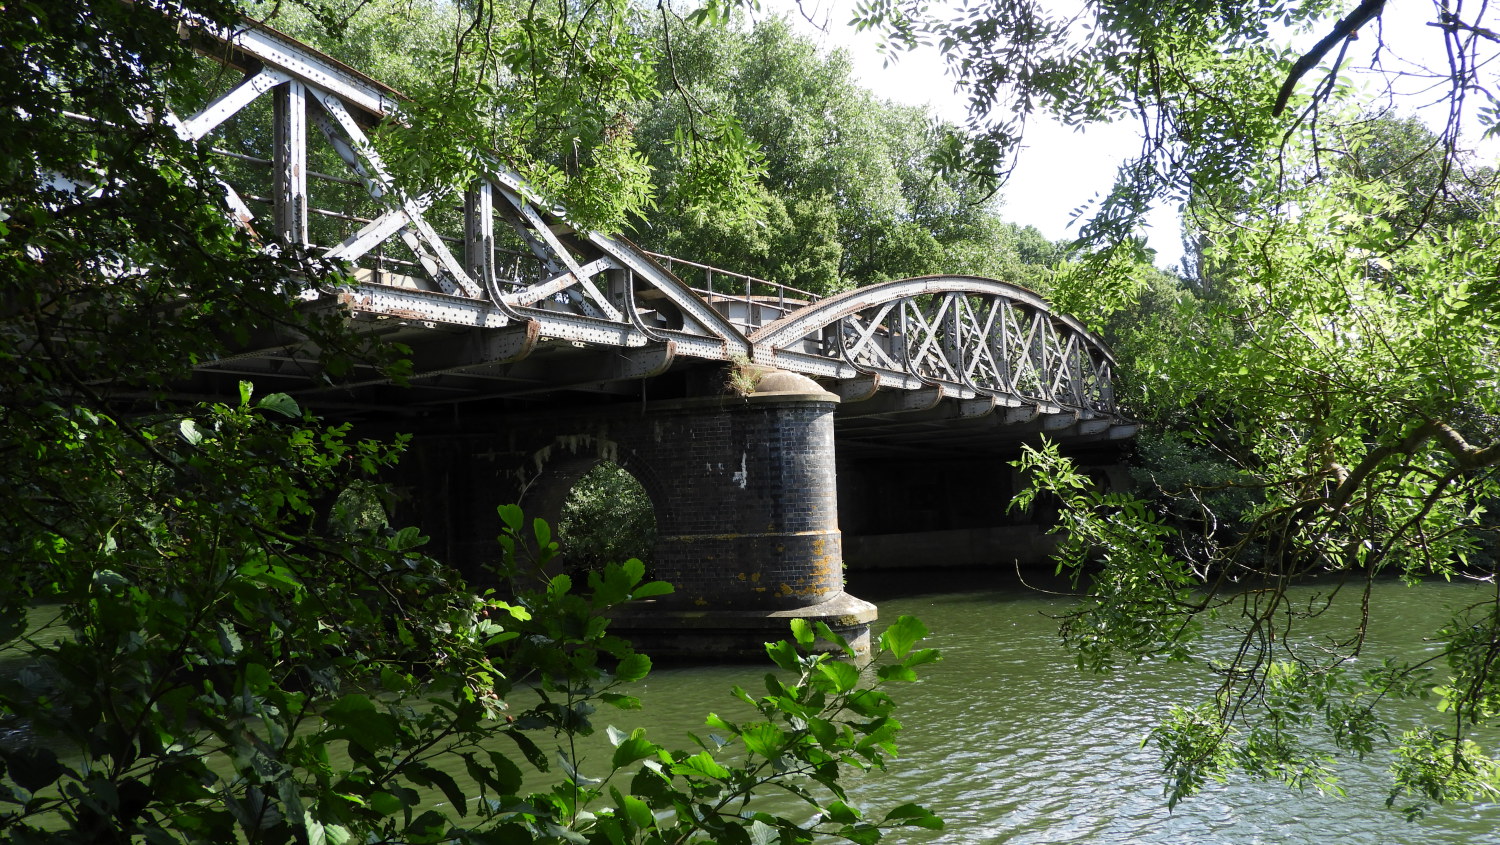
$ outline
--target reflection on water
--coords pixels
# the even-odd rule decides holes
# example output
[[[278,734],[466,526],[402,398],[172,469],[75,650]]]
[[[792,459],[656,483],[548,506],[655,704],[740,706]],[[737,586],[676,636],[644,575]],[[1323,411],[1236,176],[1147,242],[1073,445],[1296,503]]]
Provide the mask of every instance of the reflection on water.
[[[1500,804],[1447,808],[1413,824],[1383,805],[1388,783],[1384,758],[1348,762],[1340,773],[1349,797],[1322,796],[1235,778],[1167,811],[1153,747],[1141,747],[1144,736],[1173,702],[1194,701],[1211,692],[1212,680],[1183,666],[1143,665],[1101,676],[1078,671],[1057,640],[1054,615],[1067,607],[1067,600],[1018,589],[977,583],[972,573],[954,572],[850,583],[850,592],[877,601],[885,621],[904,614],[919,616],[933,632],[930,644],[943,650],[944,662],[923,668],[923,679],[912,687],[894,689],[903,726],[902,753],[889,772],[863,777],[850,792],[872,808],[917,800],[946,819],[947,831],[902,833],[895,841],[958,843],[1296,843],[1367,844],[1500,843]],[[1478,591],[1467,585],[1428,584],[1413,589],[1394,582],[1376,587],[1369,657],[1413,655],[1433,648],[1420,635],[1436,630],[1451,608],[1476,600]],[[759,686],[753,666],[657,670],[647,681],[642,696],[655,725],[692,729],[710,709],[732,718],[739,710],[726,691],[736,681],[754,692]]]

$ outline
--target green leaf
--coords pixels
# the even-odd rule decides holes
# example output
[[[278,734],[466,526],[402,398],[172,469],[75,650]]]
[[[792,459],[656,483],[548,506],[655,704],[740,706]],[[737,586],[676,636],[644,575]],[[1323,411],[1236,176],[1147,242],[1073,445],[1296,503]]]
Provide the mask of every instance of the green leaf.
[[[393,815],[405,809],[406,805],[400,798],[388,792],[382,791],[376,791],[368,796],[368,806],[377,813],[384,816]]]
[[[675,592],[674,586],[668,582],[662,581],[651,581],[637,587],[630,592],[633,599],[641,599],[670,594]]]
[[[187,418],[180,421],[179,426],[179,433],[183,440],[190,445],[195,446],[199,445],[205,437],[200,430],[196,421],[190,418]]]
[[[274,684],[272,677],[266,667],[258,663],[247,663],[242,671],[246,688],[253,694],[262,694]]]
[[[373,702],[364,694],[352,693],[346,695],[325,711],[325,717],[328,722],[339,727],[334,735],[347,740],[353,745],[357,745],[372,751],[397,744],[398,732],[396,719],[387,713],[378,712]]]
[[[851,658],[857,657],[856,651],[846,638],[831,629],[826,622],[820,621],[815,624],[816,635],[834,644],[847,656]]]
[[[397,531],[390,541],[390,549],[397,551],[406,551],[420,546],[428,542],[428,538],[423,536],[418,528],[414,526],[407,526]]]
[[[8,643],[24,631],[26,622],[26,613],[21,607],[6,607],[0,609],[0,644]]]
[[[860,821],[861,815],[857,809],[841,801],[834,801],[825,807],[825,815],[834,822],[842,824],[853,824]]]
[[[858,824],[840,829],[839,835],[858,845],[876,845],[883,837],[883,831],[878,827],[867,824]]]
[[[524,513],[520,506],[513,504],[505,504],[497,507],[498,514],[511,533],[519,533],[524,520]]]
[[[611,724],[606,726],[606,736],[611,745],[617,747],[622,742],[629,738],[629,734]]]
[[[645,565],[639,558],[629,558],[620,565],[621,570],[625,573],[628,581],[631,585],[639,584],[645,573]]]
[[[881,647],[898,659],[904,657],[915,643],[930,633],[916,617],[902,616],[895,623],[884,631],[880,637]]]
[[[621,794],[616,791],[614,796],[617,804],[623,811],[632,824],[638,829],[644,831],[652,829],[655,825],[655,817],[647,803],[639,798],[631,795]]]
[[[896,822],[904,826],[914,826],[934,830],[940,830],[944,828],[944,821],[925,808],[914,803],[908,803],[899,806],[887,812],[884,819],[887,823]]]
[[[907,667],[913,667],[937,661],[941,659],[941,654],[940,650],[928,648],[929,649],[919,649],[912,652],[902,661],[901,665]]]
[[[467,797],[452,776],[443,770],[428,765],[415,764],[407,766],[405,770],[410,781],[420,786],[437,786],[448,800],[457,810],[460,817],[467,816]]]
[[[798,644],[804,647],[812,646],[814,640],[814,634],[811,625],[806,619],[800,618],[793,618],[790,623],[792,632],[795,639]]]
[[[799,671],[799,663],[798,656],[795,646],[785,640],[772,643],[767,643],[765,647],[768,655],[777,666],[789,672]]]
[[[621,659],[614,673],[619,680],[627,682],[635,682],[643,679],[649,674],[652,664],[650,659],[647,655],[639,653],[632,653]]]
[[[782,754],[782,747],[786,740],[786,734],[782,729],[772,723],[758,723],[747,728],[741,734],[741,738],[748,750],[768,759],[774,759]]]
[[[917,673],[903,664],[886,664],[878,667],[876,671],[877,677],[883,681],[911,682],[917,680]]]
[[[746,832],[752,845],[771,845],[780,841],[780,834],[776,828],[758,819],[753,819]]]
[[[824,748],[831,749],[844,745],[840,741],[840,735],[837,728],[828,719],[813,717],[807,720],[808,730]]]
[[[296,401],[288,395],[283,393],[275,393],[266,396],[256,403],[256,408],[262,411],[276,413],[285,417],[296,419],[301,417],[302,413],[300,408]]]
[[[859,684],[860,673],[857,667],[849,663],[841,661],[826,661],[818,665],[818,671],[832,682],[836,692],[847,692],[856,688]]]
[[[645,738],[645,729],[637,728],[633,732],[615,747],[612,757],[612,767],[618,769],[655,755],[660,751],[660,747]]]
[[[528,737],[518,730],[508,730],[503,733],[516,743],[527,760],[539,771],[548,771],[549,765],[546,756],[536,744]]]
[[[681,775],[700,775],[717,780],[727,780],[730,773],[721,765],[715,761],[707,751],[702,751],[680,761],[672,767],[674,773]]]
[[[496,783],[496,789],[503,795],[515,794],[521,789],[524,780],[522,772],[517,765],[506,756],[495,751],[489,751],[488,754],[491,765],[491,771]]]
[[[414,820],[408,829],[408,835],[413,842],[424,843],[436,843],[445,840],[450,826],[446,817],[434,810],[428,810]]]
[[[878,690],[857,690],[849,696],[846,703],[851,710],[861,715],[869,717],[880,717],[889,716],[894,709],[894,703],[889,696]]]
[[[29,792],[34,793],[52,784],[65,773],[66,769],[61,764],[55,752],[45,747],[23,747],[13,751],[0,750],[7,767],[10,778],[14,783]]]
[[[599,695],[601,701],[622,710],[642,710],[642,705],[641,700],[637,697],[615,693],[606,692]]]

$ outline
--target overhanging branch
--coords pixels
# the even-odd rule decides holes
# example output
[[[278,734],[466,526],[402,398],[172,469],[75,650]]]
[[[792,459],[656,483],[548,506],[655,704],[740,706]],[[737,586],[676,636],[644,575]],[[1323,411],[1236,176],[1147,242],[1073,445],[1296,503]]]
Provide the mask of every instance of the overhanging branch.
[[[1272,115],[1279,117],[1283,112],[1291,95],[1300,79],[1320,62],[1336,45],[1355,34],[1359,28],[1382,13],[1386,0],[1364,0],[1351,13],[1338,21],[1329,33],[1295,63],[1279,91]]]

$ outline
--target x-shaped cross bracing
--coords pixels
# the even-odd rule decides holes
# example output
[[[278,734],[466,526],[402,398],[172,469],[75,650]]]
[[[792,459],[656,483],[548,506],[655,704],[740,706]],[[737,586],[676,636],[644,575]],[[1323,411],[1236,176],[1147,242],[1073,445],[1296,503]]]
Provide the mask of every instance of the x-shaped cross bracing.
[[[821,343],[823,358],[837,358],[840,363],[817,373],[834,378],[878,374],[881,384],[916,389],[941,387],[946,395],[962,399],[990,396],[1006,406],[1035,405],[1049,412],[1070,410],[1109,415],[1117,414],[1112,387],[1113,358],[1105,346],[1072,318],[1052,312],[1047,303],[1031,291],[1001,282],[971,277],[941,276],[887,282],[845,293],[792,313],[749,337],[758,350],[772,349],[771,362],[791,369],[810,368],[816,355],[808,351]]]

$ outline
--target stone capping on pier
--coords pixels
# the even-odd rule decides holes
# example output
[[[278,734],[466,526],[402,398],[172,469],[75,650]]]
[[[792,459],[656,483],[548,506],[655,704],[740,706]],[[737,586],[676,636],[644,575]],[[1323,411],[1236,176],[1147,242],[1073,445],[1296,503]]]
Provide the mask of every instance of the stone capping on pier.
[[[812,623],[823,622],[846,639],[859,657],[869,656],[871,646],[871,627],[878,615],[875,604],[841,592],[817,604],[805,607],[776,610],[696,610],[661,606],[654,600],[634,602],[611,613],[611,631],[631,640],[638,649],[656,658],[683,660],[765,659],[764,644],[792,638],[790,621],[800,618]],[[818,651],[837,652],[837,646],[820,638],[813,648]]]

